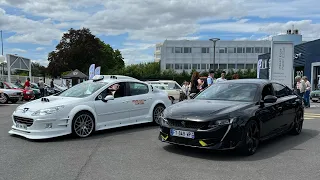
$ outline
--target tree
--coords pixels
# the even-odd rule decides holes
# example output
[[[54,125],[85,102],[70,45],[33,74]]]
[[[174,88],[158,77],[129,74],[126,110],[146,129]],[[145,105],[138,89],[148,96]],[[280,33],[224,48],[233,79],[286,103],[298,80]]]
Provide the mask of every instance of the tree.
[[[83,72],[88,74],[88,69],[91,64],[95,64],[97,68],[97,66],[101,66],[101,73],[105,74],[116,68],[118,69],[124,67],[123,59],[120,50],[114,50],[110,45],[105,43],[91,33],[89,29],[85,28],[77,30],[71,28],[68,32],[64,34],[60,42],[56,47],[56,50],[49,53],[48,58],[49,63],[48,68],[48,72],[54,77],[59,76],[64,72],[77,69]]]

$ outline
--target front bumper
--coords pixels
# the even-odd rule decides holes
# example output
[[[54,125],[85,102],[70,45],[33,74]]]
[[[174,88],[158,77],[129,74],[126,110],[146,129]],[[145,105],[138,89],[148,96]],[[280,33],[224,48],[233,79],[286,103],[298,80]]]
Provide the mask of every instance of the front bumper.
[[[190,131],[194,132],[194,139],[172,136],[170,133],[170,127],[160,126],[160,133],[158,137],[162,142],[179,145],[192,147],[209,149],[222,150],[234,149],[238,147],[242,141],[241,140],[243,130],[240,126],[230,125],[225,125],[227,126],[222,126],[215,129],[209,130],[194,131],[185,129],[177,128],[173,128],[173,129],[186,131]]]
[[[23,99],[28,100],[30,100],[35,98],[35,95],[33,94],[24,94],[23,97]]]
[[[31,113],[13,113],[12,118],[13,124],[10,131],[7,133],[22,136],[29,139],[44,139],[56,137],[66,135],[71,133],[71,121],[67,118],[58,119],[55,115],[45,116],[41,117],[37,117],[31,116]]]

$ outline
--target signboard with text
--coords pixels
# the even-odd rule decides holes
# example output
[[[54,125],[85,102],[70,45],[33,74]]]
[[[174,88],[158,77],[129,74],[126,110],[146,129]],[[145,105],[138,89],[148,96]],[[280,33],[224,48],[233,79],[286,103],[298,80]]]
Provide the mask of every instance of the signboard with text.
[[[275,81],[282,83],[286,85],[291,88],[293,87],[293,83],[294,79],[293,74],[293,70],[294,50],[294,46],[293,42],[287,42],[281,41],[283,42],[277,41],[273,41],[271,47],[271,62],[270,74],[269,79]]]

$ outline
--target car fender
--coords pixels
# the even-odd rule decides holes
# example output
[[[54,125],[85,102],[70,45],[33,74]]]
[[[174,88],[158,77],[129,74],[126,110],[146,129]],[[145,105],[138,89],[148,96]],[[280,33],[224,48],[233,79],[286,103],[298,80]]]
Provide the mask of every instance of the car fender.
[[[160,99],[155,100],[152,104],[150,109],[149,110],[149,115],[153,116],[151,115],[153,115],[153,111],[156,105],[161,104],[165,106],[165,108],[166,108],[171,105],[171,100],[170,102],[169,98],[167,103],[164,101]]]
[[[68,115],[70,120],[74,120],[73,119],[78,112],[83,111],[88,111],[93,115],[95,120],[95,124],[96,124],[97,116],[95,112],[94,108],[93,108],[88,105],[77,105],[79,106],[74,106],[76,107],[72,108]]]

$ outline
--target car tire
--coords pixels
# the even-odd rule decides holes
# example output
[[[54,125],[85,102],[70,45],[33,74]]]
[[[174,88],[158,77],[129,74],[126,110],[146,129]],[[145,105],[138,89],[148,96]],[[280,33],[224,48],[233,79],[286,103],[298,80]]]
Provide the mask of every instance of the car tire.
[[[153,119],[153,123],[159,125],[160,123],[160,118],[165,108],[165,106],[161,104],[158,104],[158,106],[157,104],[153,110],[153,116],[152,114]]]
[[[242,140],[243,141],[241,146],[239,149],[239,150],[242,155],[249,156],[255,154],[259,146],[260,140],[260,129],[257,122],[253,120],[250,120],[246,125],[244,129],[244,132]]]
[[[301,133],[303,125],[303,115],[301,110],[300,110],[297,112],[296,113],[294,121],[294,125],[292,126],[295,126],[291,129],[290,134],[295,135],[299,135]]]
[[[18,102],[18,100],[17,100],[9,100],[14,104]]]
[[[95,122],[94,118],[92,114],[88,112],[78,112],[74,117],[72,121],[72,134],[77,137],[84,138],[90,136],[95,130]]]
[[[1,99],[0,102],[2,104],[7,104],[9,100],[9,98],[7,94],[4,94],[2,101]]]

